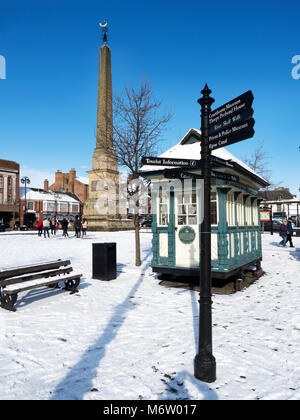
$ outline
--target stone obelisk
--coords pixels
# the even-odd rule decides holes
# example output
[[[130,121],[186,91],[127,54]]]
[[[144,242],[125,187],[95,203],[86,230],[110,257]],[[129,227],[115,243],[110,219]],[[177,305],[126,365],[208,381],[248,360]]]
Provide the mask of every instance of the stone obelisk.
[[[133,228],[132,223],[127,219],[125,214],[121,215],[119,212],[118,199],[120,175],[118,169],[118,161],[113,143],[113,126],[112,103],[112,85],[111,62],[111,51],[107,44],[107,24],[105,20],[103,24],[99,24],[103,31],[103,39],[104,43],[100,48],[98,91],[97,124],[96,139],[96,147],[93,154],[92,161],[92,170],[88,171],[89,175],[89,197],[84,206],[84,217],[88,220],[89,228],[93,230],[100,230],[104,231],[115,230],[125,230]]]

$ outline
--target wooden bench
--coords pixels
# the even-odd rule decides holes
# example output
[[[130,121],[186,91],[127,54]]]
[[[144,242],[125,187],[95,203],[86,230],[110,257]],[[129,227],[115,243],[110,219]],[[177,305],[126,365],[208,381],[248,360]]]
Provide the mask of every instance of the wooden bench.
[[[0,270],[0,297],[1,307],[10,311],[15,311],[14,306],[17,300],[18,293],[21,292],[44,286],[59,288],[59,283],[64,281],[64,289],[70,291],[72,294],[78,292],[77,288],[80,282],[82,274],[73,274],[73,268],[69,265],[71,264],[70,260],[57,260],[43,263],[18,267],[12,267],[6,270]]]

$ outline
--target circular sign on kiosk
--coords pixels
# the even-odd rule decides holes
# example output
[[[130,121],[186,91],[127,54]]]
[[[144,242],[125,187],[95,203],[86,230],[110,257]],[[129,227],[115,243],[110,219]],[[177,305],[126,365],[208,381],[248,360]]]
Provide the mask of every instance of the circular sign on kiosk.
[[[188,226],[185,226],[181,228],[179,232],[179,240],[185,244],[189,244],[193,242],[195,238],[196,234],[193,228],[192,228]]]

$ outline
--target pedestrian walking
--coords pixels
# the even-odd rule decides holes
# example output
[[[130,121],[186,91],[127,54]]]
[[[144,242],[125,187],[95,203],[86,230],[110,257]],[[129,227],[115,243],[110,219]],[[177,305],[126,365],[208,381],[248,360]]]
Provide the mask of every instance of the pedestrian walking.
[[[280,225],[279,234],[281,236],[282,240],[279,244],[279,246],[284,247],[286,247],[287,237],[287,220],[284,220],[282,224]]]
[[[38,231],[38,236],[41,236],[43,231],[43,222],[42,220],[38,220],[36,227],[37,227]]]
[[[49,233],[50,224],[50,220],[48,219],[44,219],[43,222],[43,229],[44,233],[44,237],[45,239],[47,235],[49,239],[50,236]]]
[[[75,232],[75,236],[78,238],[82,237],[81,236],[81,231],[82,225],[81,220],[79,216],[77,216],[76,215],[74,224]]]
[[[88,223],[86,219],[83,219],[82,226],[82,237],[86,236],[86,234]]]
[[[294,247],[292,240],[293,234],[293,230],[292,219],[290,218],[288,219],[287,228],[287,242],[291,243],[290,244],[290,247]]]
[[[56,221],[55,217],[52,217],[50,221],[50,226],[51,234],[54,235],[52,234],[56,235]]]
[[[68,229],[69,221],[68,223],[67,219],[64,218],[61,224],[62,226],[63,231],[63,235],[64,237],[68,237]]]

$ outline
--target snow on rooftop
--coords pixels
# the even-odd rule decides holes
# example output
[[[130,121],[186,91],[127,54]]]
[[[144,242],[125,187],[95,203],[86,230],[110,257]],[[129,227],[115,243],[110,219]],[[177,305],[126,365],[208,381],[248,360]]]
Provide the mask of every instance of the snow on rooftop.
[[[199,141],[189,144],[182,144],[182,139],[180,142],[163,153],[158,157],[163,157],[183,159],[201,159],[201,145]],[[259,175],[248,166],[244,162],[237,158],[225,148],[220,148],[212,151],[212,155],[227,161],[231,160],[231,161],[236,163],[245,169],[249,172],[257,176],[267,183],[267,181]],[[141,172],[154,171],[162,170],[164,167],[160,166],[144,165],[140,170]],[[200,135],[202,135],[200,131],[196,129],[192,129],[182,138],[187,138],[189,133],[192,135],[194,131],[195,132]]]
[[[88,177],[78,176],[75,178],[80,182],[86,185],[90,184],[89,183],[89,179]]]
[[[72,203],[78,203],[79,200],[77,200],[69,195],[65,193],[61,192],[55,192],[50,190],[48,191],[40,189],[35,189],[27,188],[26,195],[26,200],[41,201],[62,201]],[[20,187],[20,199],[23,200],[25,199],[25,187]]]

